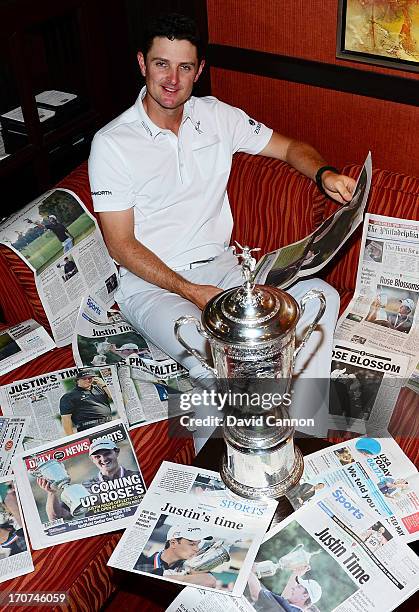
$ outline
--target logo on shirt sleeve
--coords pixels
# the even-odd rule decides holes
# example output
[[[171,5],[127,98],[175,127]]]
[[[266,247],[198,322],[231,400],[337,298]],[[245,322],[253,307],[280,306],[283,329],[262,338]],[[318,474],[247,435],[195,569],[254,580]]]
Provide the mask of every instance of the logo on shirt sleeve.
[[[256,134],[260,134],[259,133],[261,129],[261,124],[260,122],[256,123],[253,119],[249,119],[249,123],[252,127],[253,126],[257,125],[256,126],[254,130],[255,135]]]

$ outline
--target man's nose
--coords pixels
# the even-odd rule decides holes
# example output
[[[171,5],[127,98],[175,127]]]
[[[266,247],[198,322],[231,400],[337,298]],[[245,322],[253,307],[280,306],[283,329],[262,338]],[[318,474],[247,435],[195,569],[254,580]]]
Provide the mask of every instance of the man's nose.
[[[177,84],[177,83],[179,79],[179,72],[177,67],[174,67],[170,69],[169,78],[169,82],[174,85]]]

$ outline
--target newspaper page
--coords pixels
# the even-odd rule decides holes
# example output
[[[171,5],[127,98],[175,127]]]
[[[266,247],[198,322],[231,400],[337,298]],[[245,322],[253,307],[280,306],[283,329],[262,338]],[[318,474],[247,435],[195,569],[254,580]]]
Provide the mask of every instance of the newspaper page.
[[[121,421],[115,421],[97,427],[16,455],[12,463],[33,549],[41,549],[54,545],[120,529],[128,526],[145,492],[145,484],[127,430]]]
[[[417,540],[419,536],[419,476],[415,467],[392,437],[384,438],[361,437],[334,445],[305,457],[305,467],[300,483],[286,494],[294,509],[319,499],[338,481],[344,482],[346,486],[366,502],[371,509],[380,516],[385,524],[390,524],[395,531],[395,535],[408,542]]]
[[[273,516],[277,504],[274,500],[256,501],[245,500],[234,495],[226,488],[218,473],[191,466],[185,466],[167,462],[163,462],[139,508],[130,527],[126,531],[109,560],[109,565],[136,573],[149,575],[158,578],[220,591],[236,596],[241,595],[245,586],[249,571],[265,532]]]
[[[70,343],[81,297],[89,291],[110,306],[114,301],[113,296],[117,287],[117,273],[115,265],[108,252],[96,221],[75,193],[65,189],[55,189],[46,193],[0,223],[0,242],[13,250],[33,272],[37,290],[52,330],[53,336],[58,346],[63,346]]]
[[[9,476],[0,478],[0,582],[2,582],[34,571],[34,568],[30,551],[18,493],[15,486],[15,482],[13,478]]]
[[[128,323],[118,311],[108,311],[105,304],[88,296],[82,299],[73,340],[73,353],[76,365],[97,366],[107,364],[114,364],[118,366],[118,375],[128,422],[130,428],[136,427],[168,418],[168,398],[172,395],[190,391],[192,387],[188,373],[183,367],[145,339],[132,325]],[[176,416],[183,411],[170,408],[170,417]]]
[[[0,375],[5,374],[47,352],[56,346],[44,328],[38,324],[35,320],[31,319],[0,331]]]
[[[23,449],[29,449],[63,437],[119,418],[126,420],[115,366],[103,366],[96,368],[69,368],[44,374],[31,378],[14,382],[0,387],[0,405],[5,415],[17,418],[26,418],[29,422],[28,429],[23,441]]]
[[[368,198],[371,184],[372,172],[371,152],[369,152],[359,175],[351,201],[341,207],[327,219],[311,234],[302,240],[266,254],[258,263],[255,270],[255,281],[261,284],[275,285],[281,288],[287,288],[298,279],[315,274],[325,267],[361,223]]]
[[[332,354],[329,408],[329,428],[355,432],[372,436],[386,435],[389,422],[400,391],[406,380],[407,371],[409,364],[409,356],[368,347],[361,343],[341,341],[335,341]]]
[[[10,476],[12,473],[11,466],[11,462],[15,454],[16,453],[21,451],[24,438],[28,423],[27,419],[23,418],[9,418],[0,416],[0,477],[5,476]]]
[[[186,587],[181,592],[165,611],[168,612],[248,612],[254,610],[243,597],[238,598],[207,590],[190,587]]]
[[[410,356],[409,373],[413,371],[419,361],[419,310],[418,306],[419,288],[419,221],[408,220],[369,214],[365,218],[358,271],[354,296],[337,323],[335,339],[362,343],[369,348],[373,347]]]
[[[181,393],[191,390],[192,386],[187,375],[170,378],[158,378],[143,368],[139,368],[127,365],[119,364],[117,368],[122,397],[129,429],[163,420],[184,414],[184,410],[179,406],[178,410],[171,404],[169,411],[169,397],[177,396]]]
[[[267,533],[249,577],[245,595],[256,611],[301,610],[318,610],[322,612],[386,612],[392,610],[418,590],[419,559],[405,543],[401,543],[390,526],[382,522],[366,503],[337,481],[322,500],[300,509]]]

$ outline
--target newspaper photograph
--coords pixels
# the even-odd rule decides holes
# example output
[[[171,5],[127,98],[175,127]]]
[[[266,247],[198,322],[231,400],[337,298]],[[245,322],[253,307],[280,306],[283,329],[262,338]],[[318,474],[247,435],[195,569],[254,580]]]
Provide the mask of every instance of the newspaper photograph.
[[[10,477],[0,477],[0,582],[2,582],[34,571],[34,568],[28,542],[26,530],[22,516],[22,512],[19,497],[15,485],[14,479]]]
[[[367,214],[364,223],[359,264],[354,295],[338,322],[335,334],[335,339],[359,342],[371,349],[373,347],[410,356],[409,374],[415,369],[419,359],[419,310],[418,306],[419,290],[419,221],[407,220],[371,214]]]
[[[419,534],[419,479],[416,467],[408,458],[392,437],[380,438],[360,437],[340,443],[306,456],[303,475],[297,486],[287,492],[286,496],[295,509],[325,496],[338,480],[368,504],[369,508],[377,514],[385,525],[391,525],[397,537],[407,542],[418,540]]]
[[[321,612],[331,612],[336,610],[347,612],[386,612],[392,610],[418,590],[419,560],[415,553],[395,536],[392,527],[382,522],[366,503],[337,481],[321,500],[298,510],[267,533],[258,553],[244,594],[254,610],[266,612],[285,610],[315,610]]]
[[[184,410],[179,406],[177,411],[171,402],[169,411],[169,398],[191,390],[192,386],[188,375],[160,379],[142,368],[119,364],[117,368],[118,376],[124,407],[129,429],[163,420],[184,414]]]
[[[113,567],[162,579],[223,592],[235,596],[241,595],[258,548],[274,514],[277,502],[272,500],[262,501],[250,501],[237,497],[226,488],[218,473],[191,466],[186,466],[164,461],[143,500],[130,526],[125,532],[113,553],[108,564]]]
[[[117,530],[128,526],[145,492],[145,484],[127,430],[121,421],[114,421],[57,441],[24,452],[16,456],[12,463],[31,542],[33,549],[41,549],[57,544]]]
[[[34,279],[38,293],[52,330],[53,336],[58,346],[63,346],[70,343],[81,297],[89,291],[110,306],[114,301],[113,296],[117,287],[117,272],[116,267],[107,250],[96,221],[75,193],[65,189],[55,189],[49,191],[3,221],[0,225],[0,242],[14,251],[34,273]]]
[[[406,382],[407,371],[409,364],[409,357],[398,353],[392,353],[368,347],[361,343],[341,341],[336,341],[333,348],[330,381],[329,418],[329,429],[349,431],[375,436],[386,435],[389,422],[401,388]]]
[[[107,364],[126,364],[152,376],[145,376],[146,381],[152,380],[185,390],[189,389],[186,379],[188,378],[187,372],[183,367],[145,339],[132,325],[125,320],[119,311],[107,310],[107,306],[99,300],[94,300],[90,295],[82,299],[76,324],[72,345],[75,362],[79,366],[101,366]],[[180,377],[182,381],[175,381]]]
[[[69,368],[44,374],[28,379],[17,381],[0,387],[0,406],[5,416],[28,419],[29,424],[23,442],[23,448],[28,449],[117,419],[126,419],[115,366],[104,366],[100,368]]]
[[[23,418],[11,418],[0,416],[0,477],[7,476],[11,476],[12,472],[11,467],[11,462],[15,454],[23,449],[23,442],[28,423],[27,419]]]
[[[34,320],[30,319],[0,331],[0,375],[5,374],[18,367],[30,361],[56,347],[56,345],[45,329]]]
[[[255,282],[262,284],[274,285],[282,288],[287,288],[298,279],[315,274],[325,267],[362,222],[363,217],[370,190],[372,174],[372,166],[371,153],[369,152],[359,175],[351,201],[342,206],[319,226],[313,233],[301,240],[264,255],[258,263],[255,270]]]

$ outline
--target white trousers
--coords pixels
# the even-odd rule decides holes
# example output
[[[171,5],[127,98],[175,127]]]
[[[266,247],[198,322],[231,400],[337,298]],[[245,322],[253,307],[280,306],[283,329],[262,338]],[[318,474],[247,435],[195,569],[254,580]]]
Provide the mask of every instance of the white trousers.
[[[293,396],[290,413],[293,418],[313,418],[316,426],[298,427],[299,431],[316,436],[325,436],[327,432],[328,404],[328,383],[332,352],[333,335],[339,310],[339,296],[336,290],[322,280],[316,278],[299,281],[287,290],[298,302],[309,289],[319,289],[324,293],[326,300],[326,310],[319,324],[297,357],[294,372]],[[176,339],[174,332],[174,323],[180,316],[191,315],[200,320],[201,312],[195,305],[176,294],[169,292],[138,278],[138,292],[124,299],[123,290],[123,281],[117,297],[121,311],[130,323],[146,338],[187,369],[192,379],[205,385],[205,379],[211,375],[198,360],[187,352]],[[230,249],[213,261],[194,269],[180,272],[182,276],[193,283],[214,285],[226,289],[242,284],[241,269],[234,255]],[[188,344],[197,350],[204,356],[210,357],[208,342],[199,334],[194,325],[184,325],[182,329],[182,336]],[[319,308],[319,300],[310,300],[306,305],[305,311],[297,325],[297,342],[314,318]],[[204,445],[205,438],[195,439],[197,451]]]

